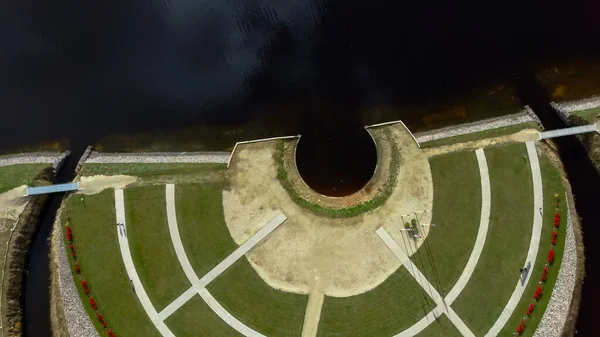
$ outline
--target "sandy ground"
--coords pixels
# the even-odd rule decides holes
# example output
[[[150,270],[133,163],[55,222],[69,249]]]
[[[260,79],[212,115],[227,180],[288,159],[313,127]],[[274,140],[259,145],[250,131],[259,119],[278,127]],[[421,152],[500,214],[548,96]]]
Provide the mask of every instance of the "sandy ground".
[[[13,220],[17,220],[19,216],[23,211],[29,198],[25,196],[26,192],[26,185],[21,186],[0,194],[0,218],[3,218]]]
[[[123,188],[128,185],[133,183],[138,179],[134,176],[118,175],[109,176],[99,175],[94,176],[87,176],[81,177],[79,184],[80,190],[76,193],[88,195],[97,194],[108,188]]]
[[[423,149],[424,152],[429,156],[439,155],[451,152],[470,150],[474,150],[499,144],[515,142],[524,142],[538,140],[539,131],[532,129],[525,129],[516,133],[509,135],[486,139],[466,142],[431,148]]]
[[[248,260],[262,278],[273,287],[284,291],[306,294],[320,293],[330,296],[345,297],[363,293],[379,285],[401,265],[391,253],[374,231],[383,225],[410,256],[421,243],[422,239],[409,238],[407,232],[401,230],[404,221],[401,215],[418,211],[426,211],[418,216],[422,223],[430,223],[433,194],[431,174],[427,157],[417,146],[402,126],[392,125],[390,129],[403,159],[398,174],[397,185],[389,199],[380,207],[355,217],[343,219],[333,219],[317,216],[294,203],[278,181],[276,175],[277,166],[273,158],[275,142],[265,142],[240,146],[230,168],[231,190],[223,192],[223,203],[226,222],[229,230],[235,241],[240,244],[272,218],[277,210],[281,210],[289,219],[247,255]],[[404,242],[415,242],[408,248]]]

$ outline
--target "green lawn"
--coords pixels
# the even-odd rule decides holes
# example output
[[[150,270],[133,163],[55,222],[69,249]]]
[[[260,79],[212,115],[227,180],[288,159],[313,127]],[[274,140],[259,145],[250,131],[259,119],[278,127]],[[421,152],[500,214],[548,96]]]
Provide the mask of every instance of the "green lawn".
[[[174,334],[178,337],[216,337],[242,336],[217,316],[203,300],[199,295],[196,295],[185,304],[178,310],[165,320],[165,323]]]
[[[43,164],[24,164],[5,166],[0,166],[0,193],[2,193],[22,185],[30,185],[35,179],[35,177],[45,169],[53,166],[45,163]]]
[[[425,329],[420,333],[415,336],[420,337],[441,337],[439,336],[448,337],[461,337],[462,335],[455,325],[450,321],[446,315],[441,315],[438,319],[433,322]]]
[[[188,289],[191,285],[178,261],[175,251],[172,244],[168,227],[166,212],[165,185],[124,189],[128,238],[135,266],[143,285],[155,309],[159,312]]]
[[[208,289],[224,308],[235,317],[253,329],[270,336],[300,336],[307,297],[278,291],[267,285],[256,273],[244,257],[237,262],[209,285]],[[222,194],[223,184],[203,184],[177,185],[175,190],[178,224],[183,244],[191,264],[199,277],[203,276],[238,247],[231,237],[224,221],[222,205]]]
[[[528,122],[530,123],[525,123],[478,132],[462,135],[426,142],[420,144],[421,148],[428,148],[459,143],[470,141],[479,140],[495,137],[503,136],[513,134],[525,129],[538,129],[537,123],[532,122]]]
[[[567,212],[564,189],[559,172],[547,158],[542,156],[540,159],[540,164],[543,182],[544,212],[541,240],[535,266],[532,271],[531,278],[515,311],[501,332],[499,336],[511,336],[516,330],[527,310],[542,274],[544,265],[547,261],[547,255],[550,247],[554,220],[555,206],[555,193],[559,193],[559,211],[561,215],[561,225],[558,231],[557,243],[555,247],[555,261],[549,269],[548,277],[544,289],[544,294],[536,305],[535,309],[522,336],[532,336],[539,323],[548,304],[560,267],[560,261],[562,260],[566,231]]]
[[[203,276],[231,253],[238,247],[233,240],[226,226],[223,213],[222,196],[223,184],[215,183],[211,184],[175,185],[176,212],[179,230],[183,245],[191,264],[199,278]]]
[[[578,116],[584,119],[590,123],[593,123],[599,119],[599,117],[595,117],[599,115],[600,115],[600,107],[596,108],[589,109],[571,112],[571,116],[572,115]]]
[[[201,164],[191,163],[149,164],[140,163],[130,164],[119,164],[113,163],[109,164],[93,163],[83,165],[82,174],[84,176],[99,175],[131,175],[143,177],[150,176],[154,176],[169,175],[187,173],[194,173],[212,171],[224,171],[226,168],[226,164],[217,164],[205,163]]]
[[[433,302],[404,267],[401,267],[380,285],[374,289],[362,294],[346,298],[325,297],[317,336],[362,337],[366,336],[373,337],[379,336],[388,337],[407,329],[431,311],[436,306]]]
[[[427,278],[443,296],[448,293],[460,276],[468,260],[475,243],[480,221],[481,205],[481,189],[480,176],[475,152],[468,152],[458,152],[431,158],[430,163],[434,188],[433,212],[432,223],[436,225],[432,229],[425,242],[411,258]]]
[[[490,222],[486,242],[481,256],[470,280],[452,306],[468,327],[477,335],[484,335],[499,316],[509,299],[519,278],[519,269],[524,264],[531,237],[533,218],[533,188],[531,172],[524,143],[500,147],[490,148],[485,151],[490,175],[491,191],[491,205]]]
[[[266,335],[275,337],[284,336],[296,337],[301,335],[303,322],[308,296],[289,293],[276,290],[265,283],[250,265],[246,259],[242,258],[236,262],[216,279],[208,285],[207,289],[228,312],[251,328]]]
[[[122,259],[117,239],[115,224],[114,193],[111,189],[98,194],[86,197],[86,209],[82,204],[79,197],[75,195],[70,198],[66,208],[63,212],[63,225],[67,216],[70,216],[75,248],[81,269],[100,311],[111,328],[119,336],[131,336],[160,337],[159,333],[149,319],[131,288],[129,281]],[[78,283],[77,287],[84,305],[101,336],[105,335],[94,314],[91,309],[87,298]],[[78,280],[77,275],[73,277]]]

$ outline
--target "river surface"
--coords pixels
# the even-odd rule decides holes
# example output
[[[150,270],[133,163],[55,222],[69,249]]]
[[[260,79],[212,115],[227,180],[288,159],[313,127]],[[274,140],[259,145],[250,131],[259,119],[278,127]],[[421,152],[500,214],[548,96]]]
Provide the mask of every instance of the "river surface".
[[[353,126],[402,118],[414,131],[514,112],[531,101],[542,115],[549,116],[548,101],[598,90],[597,74],[588,72],[588,64],[599,65],[598,39],[600,3],[592,1],[547,2],[532,1],[494,6],[484,1],[474,4],[385,1],[381,0],[359,1],[306,0],[288,1],[249,0],[213,1],[134,0],[93,2],[71,1],[11,0],[0,3],[0,150],[17,149],[64,138],[77,157],[87,144],[106,143],[105,149],[129,149],[128,140],[113,135],[145,133],[166,139],[176,138],[164,130],[188,129],[181,144],[192,144],[191,140],[205,144],[198,148],[225,149],[238,140],[267,136],[285,135],[332,129],[342,121]],[[61,196],[52,196],[29,259],[25,303],[28,336],[49,336],[47,300],[47,237]],[[575,181],[596,179],[578,145],[568,139],[561,143],[561,157],[572,180],[581,215],[593,198],[586,186]],[[594,307],[600,297],[591,285],[597,278],[591,267],[600,260],[600,251],[589,248],[587,254],[588,275],[579,323],[580,331],[592,331]],[[584,232],[591,237],[595,231],[589,223],[594,216],[584,216]],[[69,163],[59,181],[71,179],[73,163]],[[543,122],[551,128],[557,125],[547,119]]]

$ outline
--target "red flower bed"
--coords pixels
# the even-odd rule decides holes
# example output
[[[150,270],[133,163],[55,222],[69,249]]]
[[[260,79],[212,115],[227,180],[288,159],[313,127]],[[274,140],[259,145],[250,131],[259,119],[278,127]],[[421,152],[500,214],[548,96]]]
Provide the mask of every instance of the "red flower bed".
[[[552,245],[556,245],[556,238],[553,238],[551,242],[552,242]]]
[[[70,227],[68,226],[66,226],[67,239],[68,241],[72,241],[72,232]]]
[[[524,324],[522,323],[518,326],[517,331],[517,332],[519,335],[522,334],[524,328]]]
[[[528,309],[527,314],[529,317],[533,311],[535,306],[534,303],[531,303]]]
[[[90,293],[90,292],[87,286],[87,283],[86,282],[82,280],[81,283],[84,291],[88,296]]]
[[[95,301],[91,296],[89,299],[89,300],[91,307],[95,310],[97,310],[97,307]]]
[[[540,298],[542,294],[543,290],[541,286],[538,286],[538,287],[535,292],[534,297],[536,300]]]
[[[81,285],[84,291],[88,297],[90,305],[94,311],[97,311],[97,318],[102,326],[102,328],[106,330],[108,337],[116,337],[112,330],[108,328],[107,324],[103,317],[98,311],[97,305],[95,302],[94,298],[93,298],[85,280],[82,280],[83,276],[81,273],[81,269],[76,260],[76,256],[74,246],[72,242],[72,234],[70,226],[66,226],[67,240],[70,242],[68,246],[71,252],[71,256],[73,257],[75,270],[81,279]]]
[[[547,279],[548,271],[548,267],[545,267],[543,271],[541,280],[545,282]]]
[[[550,249],[548,256],[548,262],[551,263],[553,262],[554,258],[554,256],[555,254],[553,249]]]

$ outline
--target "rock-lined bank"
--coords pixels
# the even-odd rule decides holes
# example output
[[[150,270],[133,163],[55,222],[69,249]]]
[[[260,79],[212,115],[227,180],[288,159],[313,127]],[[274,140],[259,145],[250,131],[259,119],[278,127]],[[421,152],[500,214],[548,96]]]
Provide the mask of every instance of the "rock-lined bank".
[[[231,152],[160,152],[138,153],[105,153],[92,151],[88,158],[85,160],[85,164],[94,163],[227,163],[231,155]]]
[[[415,133],[414,136],[419,144],[431,141],[458,136],[510,126],[520,124],[540,121],[526,109],[522,112],[505,116],[492,118],[474,122],[453,126],[446,127],[429,131]]]
[[[43,164],[45,163],[52,164],[53,170],[58,171],[66,158],[71,152],[38,152],[17,154],[5,155],[0,156],[0,166],[7,166],[23,164]]]
[[[53,323],[53,331],[57,336],[59,331],[66,336],[75,337],[100,337],[84,307],[76,287],[75,281],[71,270],[66,248],[65,243],[63,229],[60,219],[60,210],[54,225],[52,236],[51,261],[52,273],[57,275],[52,277],[52,289],[58,288],[58,292],[53,294],[57,297],[51,296],[52,300],[57,306],[51,309],[54,311],[52,316],[59,321]]]
[[[577,259],[578,261],[576,242],[573,225],[573,221],[571,212],[568,206],[568,196],[566,196],[567,204],[567,226],[564,251],[557,279],[555,284],[546,310],[534,334],[534,337],[558,337],[562,335],[571,308],[571,304],[576,283],[577,269]]]

